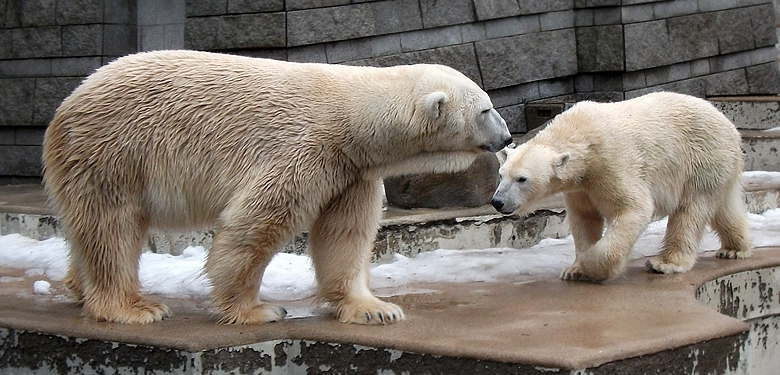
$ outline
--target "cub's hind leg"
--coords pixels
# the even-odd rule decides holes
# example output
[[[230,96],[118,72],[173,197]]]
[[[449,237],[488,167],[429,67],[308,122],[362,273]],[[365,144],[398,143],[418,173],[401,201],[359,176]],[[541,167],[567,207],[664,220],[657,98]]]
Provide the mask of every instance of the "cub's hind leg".
[[[744,203],[742,189],[739,181],[733,184],[729,190],[725,193],[723,202],[716,209],[711,222],[712,229],[717,233],[721,242],[721,249],[717,252],[717,257],[731,259],[746,258],[750,256],[752,246],[749,229],[747,222],[747,210]]]

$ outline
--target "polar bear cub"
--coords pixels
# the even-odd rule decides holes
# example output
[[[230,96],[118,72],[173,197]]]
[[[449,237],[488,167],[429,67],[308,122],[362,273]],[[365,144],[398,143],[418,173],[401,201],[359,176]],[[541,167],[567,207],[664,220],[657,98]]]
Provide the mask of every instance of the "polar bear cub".
[[[502,213],[531,212],[535,201],[561,191],[565,197],[568,219],[576,250],[576,261],[560,275],[565,280],[588,279],[599,282],[622,273],[633,245],[654,217],[670,216],[660,255],[647,261],[652,272],[679,273],[690,270],[696,261],[699,244],[708,223],[719,236],[722,246],[717,256],[723,258],[745,258],[750,255],[751,247],[741,184],[741,174],[744,164],[740,136],[733,124],[705,100],[682,94],[659,92],[616,103],[581,102],[554,118],[549,125],[532,139],[513,150],[509,149],[500,171],[501,180],[492,200],[493,206]]]
[[[150,228],[174,229],[218,227],[204,268],[212,286],[211,295],[224,323],[252,324],[280,320],[287,314],[282,307],[258,300],[258,290],[266,267],[277,251],[297,233],[309,229],[310,248],[321,300],[332,305],[341,322],[372,324],[395,323],[405,316],[400,306],[377,299],[369,290],[369,264],[382,210],[381,178],[394,174],[446,172],[466,169],[481,151],[498,151],[512,141],[508,130],[486,93],[474,82],[454,69],[439,65],[416,65],[382,68],[296,63],[192,51],[159,51],[125,56],[95,71],[60,105],[46,133],[43,148],[45,187],[66,228],[71,252],[66,284],[83,304],[85,315],[95,320],[125,323],[148,323],[169,316],[169,308],[140,294],[138,264],[144,238]]]

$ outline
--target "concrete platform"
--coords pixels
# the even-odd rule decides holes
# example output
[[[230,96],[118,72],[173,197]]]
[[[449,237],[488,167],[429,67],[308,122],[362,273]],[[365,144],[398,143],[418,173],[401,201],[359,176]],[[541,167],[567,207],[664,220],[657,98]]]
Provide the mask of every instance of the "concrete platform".
[[[18,374],[91,373],[247,374],[252,373],[291,374],[317,373],[538,374],[558,373],[617,374],[776,374],[780,351],[780,248],[761,248],[748,260],[721,260],[706,252],[692,271],[681,275],[661,275],[646,273],[641,259],[632,263],[626,275],[602,284],[561,281],[552,275],[541,275],[532,282],[507,279],[497,283],[421,284],[376,291],[404,307],[408,320],[392,326],[370,327],[340,324],[333,319],[331,310],[315,305],[311,299],[282,303],[292,315],[286,321],[259,326],[219,326],[207,300],[163,300],[173,309],[173,318],[141,327],[86,321],[70,293],[59,283],[53,282],[53,295],[43,296],[31,294],[33,278],[24,276],[24,271],[0,267],[0,276],[12,276],[11,282],[0,282],[0,373]],[[430,230],[458,227],[450,241],[461,239],[464,222],[492,233],[515,218],[498,219],[482,209],[402,212],[388,211],[383,224],[389,233],[415,231],[437,222]],[[0,187],[0,211],[43,227],[47,220],[54,220],[39,186]],[[532,218],[514,227],[537,230],[527,240],[562,226],[564,213],[548,212],[546,219]],[[748,186],[750,203],[763,207],[778,203],[777,186]],[[548,203],[550,210],[557,205],[554,200]]]

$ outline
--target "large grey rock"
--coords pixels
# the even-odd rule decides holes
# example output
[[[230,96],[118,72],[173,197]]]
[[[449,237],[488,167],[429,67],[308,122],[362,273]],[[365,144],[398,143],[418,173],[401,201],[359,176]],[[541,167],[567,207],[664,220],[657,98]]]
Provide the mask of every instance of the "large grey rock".
[[[384,182],[388,203],[394,206],[407,209],[414,208],[472,207],[482,206],[489,203],[498,183],[498,172],[499,164],[495,155],[491,153],[483,153],[475,161],[470,168],[462,172],[447,174],[433,174],[415,175],[387,178]]]

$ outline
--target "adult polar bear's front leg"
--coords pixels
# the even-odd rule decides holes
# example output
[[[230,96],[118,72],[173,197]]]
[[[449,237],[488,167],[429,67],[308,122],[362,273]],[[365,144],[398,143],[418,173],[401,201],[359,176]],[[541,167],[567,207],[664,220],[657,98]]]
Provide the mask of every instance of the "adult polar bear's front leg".
[[[310,232],[310,240],[311,254],[319,287],[319,299],[335,305],[337,318],[342,322],[364,324],[383,324],[396,322],[405,318],[403,310],[397,305],[379,300],[369,290],[369,264],[381,214],[381,179],[358,180],[348,187],[325,208],[313,225]]]

